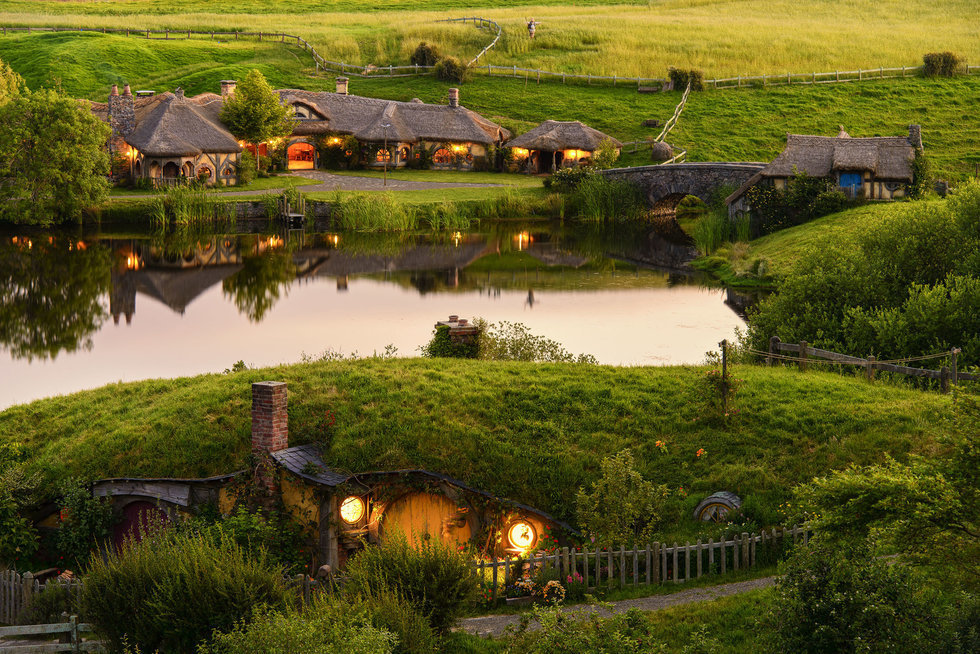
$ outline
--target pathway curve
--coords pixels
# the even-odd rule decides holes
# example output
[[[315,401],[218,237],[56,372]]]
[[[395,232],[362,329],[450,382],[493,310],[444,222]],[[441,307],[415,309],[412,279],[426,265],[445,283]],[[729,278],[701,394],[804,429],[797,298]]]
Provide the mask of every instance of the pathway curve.
[[[389,178],[386,186],[382,178],[340,175],[318,170],[306,170],[287,174],[282,176],[301,177],[310,179],[311,183],[295,187],[298,191],[306,192],[355,191],[373,191],[390,190],[394,191],[459,188],[500,187],[505,185],[499,184],[452,182],[409,181]],[[285,188],[270,188],[260,190],[223,192],[217,195],[221,197],[250,197],[281,193]],[[122,196],[111,196],[111,200],[147,199],[158,197],[158,194],[135,194]]]
[[[776,577],[770,576],[762,578],[713,586],[686,589],[675,593],[611,602],[611,609],[586,605],[569,606],[562,609],[568,613],[596,612],[606,615],[623,613],[634,608],[644,611],[654,611],[678,605],[705,601],[738,594],[773,585]],[[500,636],[508,627],[518,625],[520,621],[520,614],[486,616],[464,619],[456,629],[480,636]],[[539,628],[539,624],[533,623],[531,629]]]

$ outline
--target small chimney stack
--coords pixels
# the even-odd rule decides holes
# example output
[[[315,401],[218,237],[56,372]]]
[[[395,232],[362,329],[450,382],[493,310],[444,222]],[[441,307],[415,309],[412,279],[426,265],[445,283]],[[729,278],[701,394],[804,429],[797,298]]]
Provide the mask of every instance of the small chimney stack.
[[[130,96],[131,98],[132,94],[131,89],[129,84],[125,84],[123,90],[123,96]]]
[[[914,124],[909,126],[909,132],[908,141],[916,150],[922,150],[923,146],[921,132],[921,125]]]
[[[275,493],[278,488],[270,455],[288,447],[287,385],[283,382],[266,381],[252,384],[251,437],[252,454],[259,460],[255,475],[255,483],[271,493]]]
[[[349,81],[347,77],[336,77],[336,93],[340,95],[348,95],[348,81]]]
[[[221,94],[222,98],[226,98],[234,94],[237,83],[235,80],[222,80],[220,83]]]
[[[110,96],[117,96],[119,95],[118,86],[117,84],[113,84],[111,87]]]
[[[459,88],[449,88],[449,107],[456,108],[459,106]]]

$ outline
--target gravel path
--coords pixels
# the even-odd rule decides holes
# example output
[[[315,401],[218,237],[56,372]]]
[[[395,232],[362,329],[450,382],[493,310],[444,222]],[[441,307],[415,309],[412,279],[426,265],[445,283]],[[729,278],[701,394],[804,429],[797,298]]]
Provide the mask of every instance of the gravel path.
[[[714,586],[686,589],[676,593],[612,602],[610,612],[604,608],[585,605],[565,607],[564,611],[569,613],[598,612],[605,615],[623,613],[634,608],[644,611],[653,611],[684,604],[705,601],[738,594],[773,585],[776,577],[772,576],[757,579]],[[458,630],[481,636],[500,636],[510,626],[520,624],[520,615],[498,615],[470,618],[461,621]],[[538,628],[535,623],[531,628]]]
[[[351,191],[370,191],[391,190],[395,191],[454,188],[502,187],[502,184],[411,181],[388,179],[386,186],[382,178],[340,175],[317,170],[307,170],[288,174],[294,177],[303,177],[311,180],[311,184],[296,186],[298,190],[304,192],[319,192],[340,190]],[[239,197],[258,196],[282,192],[284,188],[271,188],[262,190],[242,191],[235,191],[220,193],[220,197]],[[119,196],[110,199],[144,199],[157,197],[153,194],[137,194],[133,195]]]

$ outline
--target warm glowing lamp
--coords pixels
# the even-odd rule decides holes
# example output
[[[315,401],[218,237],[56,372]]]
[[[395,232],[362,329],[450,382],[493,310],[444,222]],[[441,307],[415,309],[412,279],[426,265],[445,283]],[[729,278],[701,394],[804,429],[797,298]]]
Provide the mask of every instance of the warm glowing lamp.
[[[525,551],[531,549],[536,542],[537,536],[535,528],[528,522],[522,520],[513,523],[508,530],[508,539],[513,547]]]
[[[348,496],[342,503],[340,507],[341,518],[348,524],[353,524],[357,522],[363,517],[365,508],[363,500],[359,497],[355,496]]]

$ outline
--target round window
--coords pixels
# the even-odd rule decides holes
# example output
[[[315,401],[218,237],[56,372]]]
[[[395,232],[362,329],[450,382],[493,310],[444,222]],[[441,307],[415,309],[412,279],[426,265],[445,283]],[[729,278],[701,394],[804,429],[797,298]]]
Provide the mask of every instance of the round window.
[[[354,496],[349,496],[341,503],[340,510],[341,517],[346,523],[351,524],[357,523],[364,515],[364,502],[360,497]]]
[[[508,531],[508,539],[513,547],[522,550],[527,550],[532,548],[536,542],[537,538],[536,529],[527,521],[521,520],[512,523]]]

